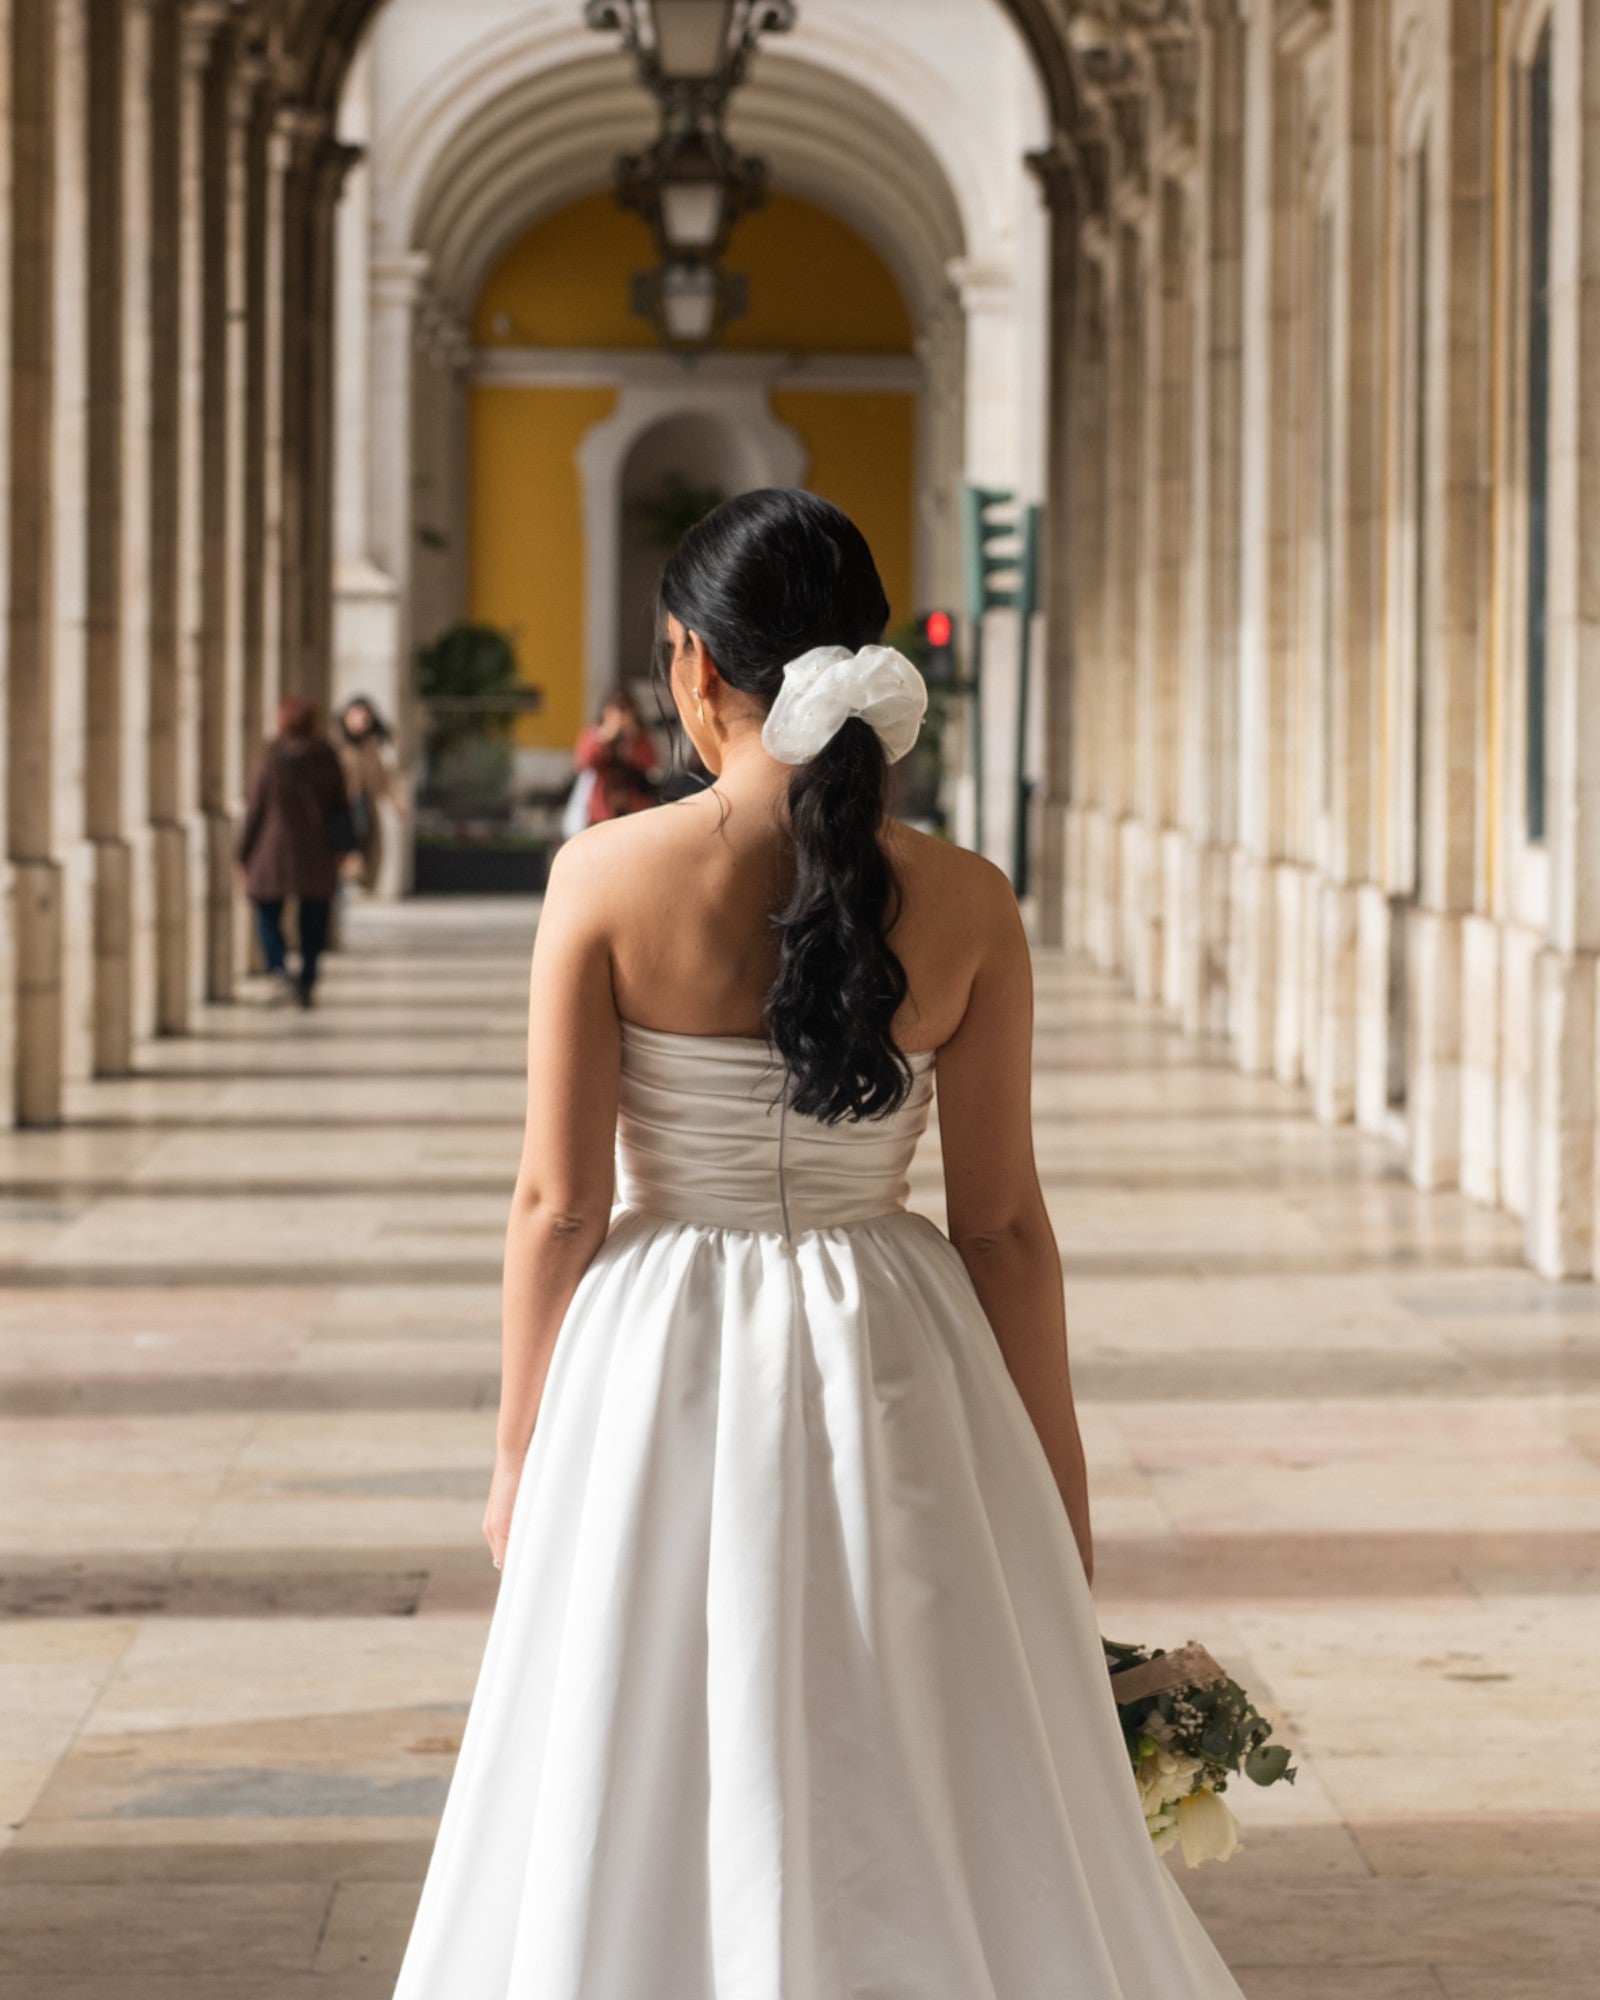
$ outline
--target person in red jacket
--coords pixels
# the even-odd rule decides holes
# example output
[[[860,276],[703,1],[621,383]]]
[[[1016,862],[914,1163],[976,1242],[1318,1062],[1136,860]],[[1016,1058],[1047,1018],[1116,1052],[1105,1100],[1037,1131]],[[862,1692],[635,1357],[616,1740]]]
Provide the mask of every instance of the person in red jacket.
[[[594,773],[589,792],[587,822],[592,824],[640,809],[656,802],[651,780],[659,759],[632,696],[620,688],[607,697],[596,723],[583,728],[574,753],[578,771]]]

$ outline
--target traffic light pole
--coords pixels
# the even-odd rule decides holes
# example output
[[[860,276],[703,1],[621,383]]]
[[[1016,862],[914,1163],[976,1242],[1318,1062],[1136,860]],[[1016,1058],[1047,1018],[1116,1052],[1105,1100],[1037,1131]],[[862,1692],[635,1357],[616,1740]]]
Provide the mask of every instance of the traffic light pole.
[[[1015,608],[1019,621],[1019,638],[1010,879],[1019,897],[1025,892],[1028,868],[1028,782],[1026,764],[1031,684],[1032,623],[1037,606],[1039,537],[1042,514],[1038,504],[1027,504],[1016,519],[994,519],[990,509],[1008,509],[1016,503],[1014,493],[964,484],[962,491],[967,607],[970,620],[971,686],[973,705],[972,755],[975,769],[974,844],[982,850],[984,814],[983,699],[984,620],[991,609]]]
[[[1037,602],[1038,552],[1041,509],[1031,504],[1023,511],[1021,571],[1016,595],[1019,624],[1019,644],[1016,715],[1011,879],[1016,895],[1021,899],[1028,887],[1030,785],[1026,759],[1031,700],[1032,629]]]

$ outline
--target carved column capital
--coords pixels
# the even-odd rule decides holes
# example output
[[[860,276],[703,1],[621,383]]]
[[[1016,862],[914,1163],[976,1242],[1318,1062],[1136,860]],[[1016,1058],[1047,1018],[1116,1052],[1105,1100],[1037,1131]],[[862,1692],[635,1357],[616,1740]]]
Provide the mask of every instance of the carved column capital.
[[[186,0],[180,16],[181,59],[186,69],[192,72],[205,70],[209,65],[216,44],[231,20],[233,10],[225,0]]]

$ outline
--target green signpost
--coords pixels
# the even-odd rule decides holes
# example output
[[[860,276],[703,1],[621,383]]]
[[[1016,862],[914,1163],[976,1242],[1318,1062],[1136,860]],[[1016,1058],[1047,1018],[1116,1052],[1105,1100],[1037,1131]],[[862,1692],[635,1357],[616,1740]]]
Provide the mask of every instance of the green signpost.
[[[1026,772],[1026,751],[1030,698],[1032,627],[1037,607],[1041,508],[1033,502],[1018,509],[1014,492],[965,484],[961,488],[966,602],[971,631],[970,683],[973,701],[973,759],[975,770],[975,844],[981,849],[983,841],[983,711],[982,672],[986,615],[994,609],[1016,609],[1019,619],[1011,878],[1017,895],[1025,894],[1027,883],[1029,785]]]

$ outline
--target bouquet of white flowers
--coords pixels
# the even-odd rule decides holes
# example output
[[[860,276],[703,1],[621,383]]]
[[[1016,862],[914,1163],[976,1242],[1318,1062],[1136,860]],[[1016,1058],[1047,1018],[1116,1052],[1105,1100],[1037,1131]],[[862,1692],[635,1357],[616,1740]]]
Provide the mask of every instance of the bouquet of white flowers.
[[[1195,1641],[1174,1652],[1102,1641],[1147,1827],[1159,1853],[1178,1843],[1188,1866],[1229,1857],[1240,1845],[1238,1823],[1220,1796],[1230,1776],[1241,1771],[1259,1786],[1295,1777],[1288,1748],[1268,1742],[1273,1730],[1242,1689]]]

